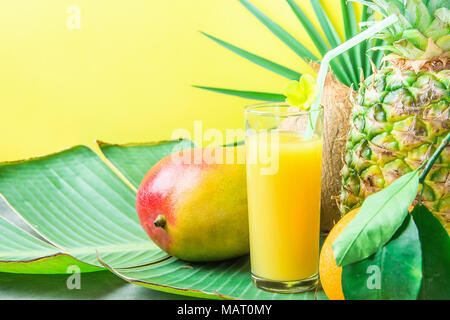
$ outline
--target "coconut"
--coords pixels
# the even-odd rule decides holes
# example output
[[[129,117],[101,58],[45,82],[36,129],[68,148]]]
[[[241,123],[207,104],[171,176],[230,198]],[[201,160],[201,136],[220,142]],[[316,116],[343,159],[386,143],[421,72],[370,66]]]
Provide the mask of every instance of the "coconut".
[[[329,72],[324,86],[321,103],[324,108],[324,128],[323,137],[324,141],[323,150],[322,173],[321,210],[321,231],[329,231],[340,218],[341,214],[337,206],[336,196],[340,194],[342,180],[340,171],[343,166],[343,158],[345,151],[346,141],[350,126],[352,107],[351,99],[355,92],[350,88],[341,83]]]

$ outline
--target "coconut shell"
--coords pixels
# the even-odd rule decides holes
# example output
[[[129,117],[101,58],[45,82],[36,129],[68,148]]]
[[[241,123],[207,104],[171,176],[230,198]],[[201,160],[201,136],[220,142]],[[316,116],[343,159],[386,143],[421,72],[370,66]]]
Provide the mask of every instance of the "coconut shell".
[[[321,231],[329,231],[340,218],[341,216],[337,203],[335,199],[340,193],[342,181],[340,171],[343,166],[343,160],[348,131],[349,132],[352,108],[351,96],[354,95],[354,91],[340,82],[330,74],[328,74],[325,84],[321,100],[324,110],[324,130],[323,134],[324,140],[322,170],[321,216]]]

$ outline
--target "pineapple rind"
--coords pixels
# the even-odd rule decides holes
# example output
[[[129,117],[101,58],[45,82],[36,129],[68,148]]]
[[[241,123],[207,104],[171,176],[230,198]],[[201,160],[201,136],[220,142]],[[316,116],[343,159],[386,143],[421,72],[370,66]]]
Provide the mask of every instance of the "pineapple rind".
[[[353,118],[347,144],[342,173],[343,184],[340,200],[340,210],[344,214],[355,208],[360,207],[367,196],[384,188],[401,176],[416,169],[433,153],[450,130],[449,108],[450,104],[449,71],[445,69],[435,74],[428,71],[413,72],[401,70],[395,66],[387,66],[365,80],[358,92],[353,110]],[[450,232],[450,147],[446,147],[437,160],[425,181],[425,187],[422,198],[424,204],[438,217],[446,229]]]

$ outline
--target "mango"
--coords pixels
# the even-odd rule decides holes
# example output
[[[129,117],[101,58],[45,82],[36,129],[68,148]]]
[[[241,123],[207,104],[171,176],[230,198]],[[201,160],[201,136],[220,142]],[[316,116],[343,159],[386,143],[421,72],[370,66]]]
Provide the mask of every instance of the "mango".
[[[161,160],[151,168],[142,181],[137,194],[136,205],[137,212],[142,226],[153,242],[170,255],[188,261],[217,261],[240,256],[249,252],[249,236],[244,147],[230,147],[189,149],[174,153]]]

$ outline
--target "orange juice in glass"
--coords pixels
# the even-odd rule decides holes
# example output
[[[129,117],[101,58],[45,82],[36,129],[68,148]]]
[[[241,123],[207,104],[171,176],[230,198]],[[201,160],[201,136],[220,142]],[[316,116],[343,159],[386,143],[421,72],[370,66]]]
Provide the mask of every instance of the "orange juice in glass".
[[[323,108],[313,111],[304,111],[281,104],[263,104],[247,107],[245,112],[246,124],[246,142],[247,184],[250,236],[250,248],[252,279],[257,287],[274,292],[301,292],[314,288],[318,281],[318,268],[320,221],[321,170],[322,156],[322,130]],[[308,139],[306,132],[313,118],[318,119]],[[317,112],[316,117],[311,117],[312,112]]]

